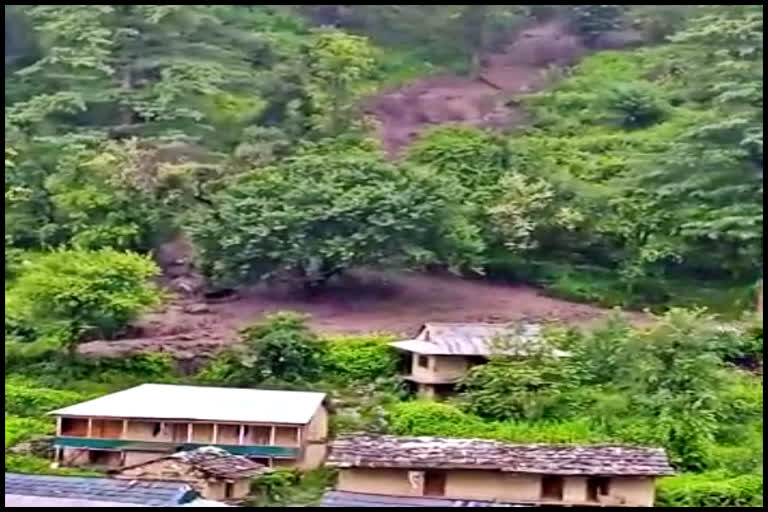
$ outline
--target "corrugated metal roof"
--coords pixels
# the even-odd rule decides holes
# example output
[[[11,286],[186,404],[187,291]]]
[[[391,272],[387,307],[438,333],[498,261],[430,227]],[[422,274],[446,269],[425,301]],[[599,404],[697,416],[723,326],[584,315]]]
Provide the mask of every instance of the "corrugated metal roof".
[[[429,355],[444,355],[487,356],[495,354],[525,355],[525,347],[537,342],[540,338],[541,327],[536,324],[523,323],[517,324],[463,323],[426,323],[415,339],[390,343],[393,347],[412,352]],[[568,356],[565,352],[553,350],[555,356]],[[500,341],[508,338],[508,345]]]
[[[71,500],[95,503],[117,503],[121,505],[104,505],[107,506],[125,506],[129,505],[152,506],[177,506],[194,499],[197,495],[189,485],[183,482],[120,480],[91,477],[74,477],[33,475],[5,473],[6,502],[10,494],[12,501],[36,501],[17,497],[28,497]]]
[[[48,414],[71,416],[196,420],[261,423],[307,424],[325,399],[325,393],[250,389],[152,384],[144,384],[139,386],[53,411]]]
[[[461,500],[429,497],[413,497],[369,494],[340,491],[328,491],[324,496],[321,503],[321,507],[430,507],[522,507],[531,505],[492,502],[492,501]]]
[[[102,507],[145,507],[148,505],[140,505],[136,504],[78,499],[48,497],[28,496],[5,494],[5,506],[17,508],[21,507],[38,508],[79,508]]]

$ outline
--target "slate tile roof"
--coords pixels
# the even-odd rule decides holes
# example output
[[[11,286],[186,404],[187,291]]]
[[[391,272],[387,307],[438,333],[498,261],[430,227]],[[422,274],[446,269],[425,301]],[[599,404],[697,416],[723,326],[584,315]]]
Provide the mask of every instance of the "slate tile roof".
[[[210,477],[222,479],[231,479],[248,478],[262,473],[267,469],[264,465],[242,456],[231,454],[225,450],[211,446],[207,446],[194,450],[177,452],[172,454],[122,468],[122,470],[139,467],[165,460],[174,459],[187,464],[193,468],[198,470]]]
[[[326,492],[321,502],[321,507],[372,507],[376,508],[383,507],[517,507],[534,506],[529,505],[506,503],[501,503],[489,501],[461,500],[441,498],[421,497],[411,497],[358,493],[334,490]]]
[[[494,469],[507,472],[560,475],[629,476],[657,476],[675,474],[662,448],[613,445],[587,445],[507,444],[491,440],[423,437],[407,437],[358,435],[340,438],[331,443],[327,464],[335,467],[406,468],[441,468]]]
[[[445,355],[488,356],[497,352],[509,353],[517,355],[525,355],[525,348],[539,342],[541,329],[539,325],[527,323],[516,324],[468,323],[426,323],[414,339],[390,343],[393,347],[412,352],[429,355]],[[509,337],[511,341],[509,347],[501,346],[495,341],[501,337]],[[567,356],[565,352],[553,350],[555,356]]]
[[[90,501],[152,506],[178,506],[194,499],[197,495],[188,484],[181,482],[116,480],[107,478],[85,477],[48,476],[5,473],[5,494],[9,495],[30,497],[75,499],[83,501]]]

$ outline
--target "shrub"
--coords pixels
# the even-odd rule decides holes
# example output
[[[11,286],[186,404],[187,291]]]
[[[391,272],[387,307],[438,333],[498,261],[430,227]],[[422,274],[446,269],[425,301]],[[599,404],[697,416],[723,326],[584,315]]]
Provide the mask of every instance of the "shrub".
[[[94,471],[68,467],[52,468],[50,460],[48,459],[31,455],[25,455],[5,454],[5,472],[29,474],[57,475],[68,476],[103,476],[101,473]]]
[[[362,380],[374,380],[381,377],[390,377],[396,375],[399,360],[398,356],[392,347],[387,344],[394,340],[388,335],[370,335],[368,336],[346,336],[334,337],[327,340],[327,352],[325,356],[325,365],[330,377],[338,377],[343,379]]]
[[[74,404],[89,398],[80,393],[46,388],[37,386],[33,383],[19,379],[6,379],[5,386],[5,412],[9,414],[27,417],[41,415],[58,408]]]
[[[13,321],[6,320],[6,333],[20,333],[25,339],[57,333],[62,335],[71,349],[84,335],[110,337],[117,334],[142,311],[159,300],[159,294],[148,280],[159,272],[156,265],[147,257],[109,249],[94,251],[74,249],[51,252],[30,260],[7,293],[9,304],[5,313],[10,315]]]
[[[607,108],[618,116],[621,124],[626,128],[639,128],[648,126],[662,120],[666,111],[666,107],[652,86],[639,83],[617,85],[610,89],[606,95],[604,100]]]
[[[407,435],[416,436],[433,435],[463,437],[477,436],[488,428],[480,419],[464,413],[454,405],[429,401],[412,401],[398,404],[391,409],[390,425],[393,433],[399,435]]]
[[[320,468],[302,473],[292,469],[281,468],[260,476],[252,481],[252,491],[256,497],[246,504],[250,506],[312,506],[318,503],[326,489],[331,486],[335,478],[335,471],[329,468]]]
[[[683,474],[678,476],[661,479],[657,485],[657,506],[696,507],[763,507],[763,478],[761,474],[749,474],[737,476],[729,476],[721,472],[706,472],[699,474]]]
[[[55,430],[53,421],[34,418],[27,418],[18,416],[10,415],[6,412],[5,419],[5,447],[6,449],[19,443],[40,435],[52,434]]]

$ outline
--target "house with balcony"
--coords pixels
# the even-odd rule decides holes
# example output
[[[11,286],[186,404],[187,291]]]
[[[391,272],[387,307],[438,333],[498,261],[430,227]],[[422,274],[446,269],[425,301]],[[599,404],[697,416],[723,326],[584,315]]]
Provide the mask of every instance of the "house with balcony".
[[[241,455],[267,466],[287,466],[309,469],[320,466],[326,455],[328,420],[324,393],[154,384],[145,384],[53,411],[48,413],[56,417],[55,464],[69,466],[98,466],[108,468],[132,466],[158,458],[165,454],[213,446],[235,455]]]
[[[506,355],[522,357],[541,344],[540,325],[525,323],[518,324],[470,323],[433,323],[425,323],[415,338],[391,343],[390,345],[408,355],[410,372],[403,377],[414,384],[419,395],[429,398],[451,391],[455,384],[460,381],[473,366],[484,363],[493,355]],[[567,353],[557,350],[551,350],[556,357],[567,356]]]
[[[608,506],[653,507],[655,490],[654,478],[674,473],[662,448],[615,445],[577,445],[509,444],[490,440],[443,438],[356,435],[335,440],[331,444],[326,465],[338,468],[338,480],[334,489],[325,494],[324,506],[459,506]]]

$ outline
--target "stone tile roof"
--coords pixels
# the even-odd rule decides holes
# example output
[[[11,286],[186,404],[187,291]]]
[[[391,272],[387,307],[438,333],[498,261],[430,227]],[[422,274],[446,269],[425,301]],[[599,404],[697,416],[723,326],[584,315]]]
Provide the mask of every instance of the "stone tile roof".
[[[188,484],[181,482],[151,481],[135,481],[90,477],[46,476],[5,473],[5,494],[18,497],[55,498],[80,502],[117,503],[124,505],[155,506],[178,506],[194,499],[197,495]]]
[[[341,438],[331,443],[327,464],[335,467],[406,468],[444,468],[493,469],[509,472],[560,475],[647,476],[669,475],[674,473],[662,448],[614,445],[556,445],[536,444],[518,445],[478,439],[465,439],[358,435]]]
[[[222,479],[230,479],[249,478],[264,472],[268,469],[263,465],[245,457],[231,454],[225,450],[212,446],[208,446],[188,451],[182,451],[123,468],[120,471],[139,467],[165,460],[176,460],[186,464],[210,477]]]
[[[421,497],[412,497],[358,493],[342,491],[328,491],[323,497],[320,507],[372,507],[376,508],[383,507],[516,507],[535,506],[522,504],[502,503],[490,501],[461,500],[441,498]]]
[[[518,324],[464,323],[426,323],[414,339],[390,343],[393,347],[420,354],[437,355],[488,356],[497,352],[508,353],[518,355],[525,355],[525,347],[539,341],[540,325],[526,323]],[[508,337],[512,340],[509,348],[494,346],[495,341],[501,337]],[[555,355],[560,356],[568,355],[563,352],[555,350]]]

